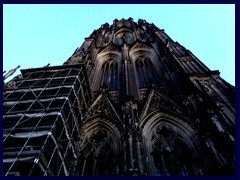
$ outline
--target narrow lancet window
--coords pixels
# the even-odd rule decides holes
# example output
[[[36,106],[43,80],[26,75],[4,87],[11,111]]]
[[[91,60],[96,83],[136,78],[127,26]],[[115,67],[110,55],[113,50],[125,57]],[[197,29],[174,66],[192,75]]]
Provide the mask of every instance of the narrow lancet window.
[[[149,86],[151,84],[155,84],[156,82],[156,78],[155,80],[153,65],[151,61],[147,58],[144,59],[144,60],[141,58],[137,60],[135,64],[136,68],[137,77],[138,81],[138,84],[139,88],[143,88]]]
[[[105,62],[107,63],[103,64],[102,69],[103,73],[102,76],[101,87],[108,87],[106,88],[110,91],[114,91],[118,89],[118,65],[116,61],[111,61],[109,62]]]

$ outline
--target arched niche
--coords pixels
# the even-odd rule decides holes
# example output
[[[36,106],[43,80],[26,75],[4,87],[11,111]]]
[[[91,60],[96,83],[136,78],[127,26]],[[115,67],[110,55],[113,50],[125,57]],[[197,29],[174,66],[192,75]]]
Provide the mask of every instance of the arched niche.
[[[136,40],[136,38],[132,31],[129,30],[125,28],[124,28],[120,30],[114,34],[113,43],[116,45],[121,45],[125,43],[131,45],[129,44],[133,44]]]

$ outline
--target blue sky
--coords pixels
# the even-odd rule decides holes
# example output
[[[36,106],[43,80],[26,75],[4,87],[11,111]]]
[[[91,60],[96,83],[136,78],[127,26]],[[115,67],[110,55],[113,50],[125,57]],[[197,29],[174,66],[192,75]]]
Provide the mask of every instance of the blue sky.
[[[85,38],[89,36],[92,32],[106,22],[112,24],[113,20],[132,17],[137,22],[139,18],[144,19],[162,29],[174,40],[178,42],[193,53],[196,57],[212,70],[219,70],[221,77],[231,84],[235,86],[235,5],[228,4],[218,5],[214,4],[200,5],[188,5],[184,4],[174,5],[163,4],[143,5],[139,4],[131,5],[130,4],[124,5],[63,5],[31,5],[21,4],[17,5],[7,4],[3,4],[3,70],[7,71],[20,65],[22,69],[41,67],[50,63],[51,66],[56,65],[62,65],[72,54],[77,47],[81,46]],[[7,79],[8,80],[20,73],[19,69],[11,78]]]

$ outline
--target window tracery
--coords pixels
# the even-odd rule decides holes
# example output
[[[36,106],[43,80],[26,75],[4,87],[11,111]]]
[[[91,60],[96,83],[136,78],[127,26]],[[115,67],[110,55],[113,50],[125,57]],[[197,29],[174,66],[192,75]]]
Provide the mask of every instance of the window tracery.
[[[192,152],[183,138],[177,131],[170,127],[165,126],[161,126],[156,129],[152,138],[152,154],[154,162],[155,168],[155,172],[157,176],[170,176],[174,175],[181,176],[186,176],[193,175],[194,173],[192,168],[193,164]]]
[[[107,87],[109,91],[114,91],[118,90],[118,65],[117,61],[109,61],[105,63],[102,66],[103,75],[102,76],[101,87]]]
[[[114,147],[114,143],[111,137],[108,132],[102,129],[99,129],[94,133],[85,141],[82,152],[82,156],[81,157],[85,160],[80,160],[81,164],[80,163],[79,167],[82,167],[81,174],[85,176],[107,176],[116,175],[116,150]]]
[[[138,84],[139,88],[143,88],[148,86],[149,85],[155,84],[156,80],[156,79],[154,75],[154,70],[153,65],[150,59],[146,58],[142,56],[143,57],[138,58],[135,63],[136,71],[138,82]]]

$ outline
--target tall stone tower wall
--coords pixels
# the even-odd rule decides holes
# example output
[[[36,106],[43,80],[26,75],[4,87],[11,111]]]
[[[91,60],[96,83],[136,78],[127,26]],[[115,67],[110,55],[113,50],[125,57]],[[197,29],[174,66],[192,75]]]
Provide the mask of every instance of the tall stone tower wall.
[[[112,25],[104,24],[87,38],[81,47],[75,51],[66,64],[85,63],[88,73],[91,89],[96,99],[93,104],[98,103],[104,106],[106,102],[99,102],[98,97],[104,97],[113,111],[102,111],[104,118],[115,116],[119,118],[108,119],[109,124],[122,141],[119,148],[123,153],[122,173],[148,175],[205,175],[230,174],[234,172],[234,150],[226,149],[226,144],[234,147],[235,110],[234,103],[234,88],[220,77],[219,71],[213,71],[208,68],[188,50],[177,42],[173,41],[163,30],[141,19],[136,23],[131,18],[114,21]],[[188,153],[192,156],[186,159]],[[85,123],[88,124],[88,118]],[[181,154],[179,158],[177,154]]]
[[[27,84],[30,92],[44,79],[28,79],[25,73],[29,71],[32,73],[44,70],[45,73],[50,75],[57,70],[60,74],[53,86],[59,88],[59,78],[68,85],[69,91],[79,93],[63,95],[73,97],[76,101],[69,101],[68,115],[61,121],[72,124],[61,127],[66,134],[65,140],[61,139],[54,144],[54,148],[59,148],[58,154],[53,152],[52,158],[46,160],[46,151],[38,151],[37,159],[31,156],[34,168],[30,163],[31,171],[20,172],[20,174],[35,175],[63,175],[86,176],[105,175],[174,176],[229,175],[235,175],[235,88],[221,78],[219,71],[209,69],[196,57],[188,50],[177,42],[173,41],[163,30],[141,19],[137,23],[130,18],[128,19],[114,20],[112,25],[104,24],[97,30],[95,30],[62,66],[40,69],[22,70],[23,76],[7,84],[4,94],[4,115],[5,129],[4,133],[5,170],[7,175],[18,170],[17,162],[25,164],[26,158],[20,162],[20,157],[25,145],[15,158],[16,149],[11,149],[11,137],[20,138],[17,129],[18,124],[8,124],[7,120],[11,116],[17,117],[12,110],[15,106],[13,101],[10,97],[15,96],[19,98],[19,102],[26,103],[17,92],[22,92],[20,84]],[[82,67],[78,72],[85,71],[81,74],[61,74],[62,69],[75,70]],[[43,93],[55,77],[50,76],[43,81],[48,83],[41,86]],[[35,96],[30,102],[45,102],[44,96]],[[70,149],[74,153],[69,160],[65,149]],[[53,103],[58,94],[49,90]],[[62,160],[60,165],[51,165],[58,159]],[[37,110],[37,106],[31,106],[32,110]],[[35,123],[34,133],[39,126]],[[77,84],[73,81],[66,79],[76,80]],[[59,108],[60,104],[54,103]],[[30,113],[27,108],[25,113]],[[48,115],[49,109],[45,109]],[[16,122],[22,122],[21,118]],[[50,132],[56,132],[53,128]],[[39,147],[45,147],[42,143]],[[14,156],[15,160],[9,158]],[[70,121],[68,117],[72,117]]]

